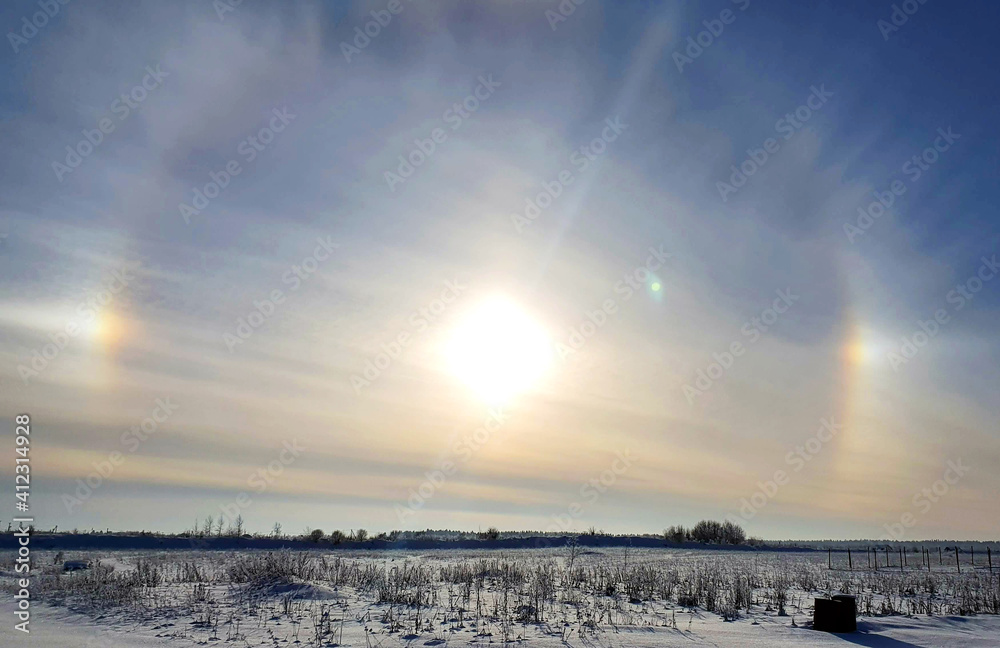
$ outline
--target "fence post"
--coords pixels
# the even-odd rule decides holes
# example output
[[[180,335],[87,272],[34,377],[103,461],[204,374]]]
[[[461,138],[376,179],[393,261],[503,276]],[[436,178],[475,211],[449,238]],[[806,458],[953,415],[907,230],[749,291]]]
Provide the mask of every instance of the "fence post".
[[[959,548],[956,544],[955,549],[956,564],[958,573],[962,573],[961,572],[959,557]]]
[[[849,565],[849,570],[853,570],[853,566],[850,547],[846,550],[848,551]]]
[[[828,569],[832,569],[832,549],[828,547]]]
[[[990,574],[992,575],[993,572],[992,567],[991,551],[989,546],[987,546],[988,560]]]

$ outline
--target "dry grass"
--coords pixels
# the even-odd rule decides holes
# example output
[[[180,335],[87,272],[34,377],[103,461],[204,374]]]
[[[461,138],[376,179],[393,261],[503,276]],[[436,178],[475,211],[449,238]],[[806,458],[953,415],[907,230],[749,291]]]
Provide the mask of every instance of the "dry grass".
[[[526,636],[529,625],[544,633],[592,635],[625,626],[676,627],[678,614],[716,613],[728,621],[747,615],[808,615],[813,596],[840,592],[856,594],[862,615],[904,614],[963,615],[1000,613],[1000,577],[981,569],[957,573],[941,571],[829,570],[823,555],[637,550],[582,551],[572,547],[555,550],[519,550],[512,552],[431,552],[414,556],[379,554],[324,555],[314,552],[179,553],[122,557],[117,570],[99,564],[90,570],[64,575],[54,566],[43,567],[37,592],[48,600],[84,610],[119,613],[146,619],[188,615],[207,638],[239,640],[248,630],[276,632],[276,620],[285,619],[284,628],[307,645],[324,645],[348,623],[364,623],[366,633],[429,633],[441,635],[472,628],[477,636],[513,640]],[[316,587],[335,593],[326,600],[310,599]]]

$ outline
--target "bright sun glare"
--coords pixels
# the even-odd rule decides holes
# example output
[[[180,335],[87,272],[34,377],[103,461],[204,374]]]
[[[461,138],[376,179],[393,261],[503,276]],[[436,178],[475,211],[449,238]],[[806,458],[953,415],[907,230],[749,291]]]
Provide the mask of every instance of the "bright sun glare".
[[[550,366],[552,358],[551,342],[544,329],[517,305],[504,298],[494,298],[478,306],[459,323],[449,340],[447,348],[448,361],[454,373],[484,400],[496,404],[535,386]]]

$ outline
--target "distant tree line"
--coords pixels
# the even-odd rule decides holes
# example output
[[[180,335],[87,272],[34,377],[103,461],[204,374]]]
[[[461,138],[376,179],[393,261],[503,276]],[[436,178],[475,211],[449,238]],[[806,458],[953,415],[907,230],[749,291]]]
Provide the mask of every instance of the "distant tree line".
[[[122,535],[201,538],[221,537],[240,538],[266,538],[288,540],[302,540],[314,543],[328,543],[334,545],[345,543],[364,543],[372,540],[393,542],[411,539],[426,539],[443,541],[476,538],[482,540],[513,539],[552,536],[553,532],[537,531],[501,531],[494,526],[478,531],[441,530],[407,531],[396,530],[371,534],[362,528],[348,531],[334,530],[328,534],[319,528],[307,527],[300,533],[285,533],[280,523],[275,523],[269,533],[248,532],[244,518],[240,514],[230,521],[223,515],[214,516],[210,515],[203,520],[196,520],[191,528],[177,534],[147,531],[84,530],[83,533],[100,533]],[[749,538],[740,526],[730,521],[720,522],[710,520],[702,520],[689,529],[680,524],[667,528],[660,537],[671,543],[694,542],[708,544],[733,545],[755,545],[764,544],[760,539]],[[635,536],[607,533],[593,526],[580,534],[573,532],[558,532],[564,535],[574,535],[609,537],[658,537],[660,534],[640,534]],[[59,533],[57,526],[46,533]],[[8,524],[7,533],[12,532],[12,524]],[[79,533],[76,528],[68,533]]]

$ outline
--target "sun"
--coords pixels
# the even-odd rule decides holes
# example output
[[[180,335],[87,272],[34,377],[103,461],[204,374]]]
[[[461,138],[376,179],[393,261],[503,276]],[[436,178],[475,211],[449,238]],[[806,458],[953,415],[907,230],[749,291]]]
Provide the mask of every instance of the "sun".
[[[481,398],[491,404],[500,404],[515,395],[535,387],[547,371],[552,362],[552,345],[545,329],[515,303],[504,297],[495,297],[480,304],[459,322],[449,339],[446,348],[447,361],[454,374]]]
[[[122,316],[109,309],[101,310],[87,328],[91,341],[96,344],[96,348],[103,352],[112,354],[120,348],[129,334],[129,322]]]

